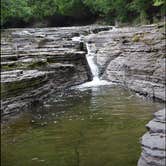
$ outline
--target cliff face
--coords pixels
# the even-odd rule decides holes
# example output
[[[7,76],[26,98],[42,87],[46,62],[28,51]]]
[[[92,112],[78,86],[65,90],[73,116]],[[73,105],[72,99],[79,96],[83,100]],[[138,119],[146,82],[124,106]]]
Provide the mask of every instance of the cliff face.
[[[96,62],[99,67],[101,78],[118,83],[135,91],[145,95],[163,100],[165,100],[165,37],[164,24],[159,25],[154,25],[131,28],[118,28],[94,26],[60,28],[12,29],[3,31],[1,35],[1,98],[2,96],[1,104],[2,114],[6,114],[18,111],[22,108],[27,107],[29,103],[36,101],[41,100],[50,93],[70,86],[80,84],[91,79],[91,74],[85,56],[87,52],[85,46],[78,42],[73,42],[71,37],[83,35],[84,36],[84,42],[89,42],[92,50],[96,53]]]
[[[165,32],[164,23],[159,25],[154,25],[144,26],[132,28],[121,28],[113,29],[109,31],[105,32],[100,32],[99,34],[88,36],[87,41],[92,43],[92,47],[96,52],[96,63],[99,65],[101,77],[110,81],[112,81],[120,84],[142,94],[157,98],[165,101]]]
[[[82,35],[86,35],[90,33],[97,33],[98,31],[111,29],[108,27],[90,27],[74,27],[64,28],[22,29],[13,29],[2,31],[1,40],[1,96],[2,98],[1,103],[2,115],[23,110],[27,108],[29,104],[35,101],[41,100],[45,97],[52,92],[74,85],[80,84],[87,81],[91,79],[91,75],[86,59],[86,50],[83,45],[78,42],[72,41],[72,37]]]

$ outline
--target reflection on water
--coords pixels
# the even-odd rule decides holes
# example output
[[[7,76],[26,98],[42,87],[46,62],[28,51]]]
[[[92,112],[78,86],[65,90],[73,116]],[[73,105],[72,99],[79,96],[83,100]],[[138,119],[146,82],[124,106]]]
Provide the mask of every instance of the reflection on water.
[[[152,113],[163,107],[162,104],[149,101],[138,97],[133,93],[120,88],[110,87],[106,86],[104,87],[95,87],[87,89],[83,91],[77,90],[69,90],[69,89],[62,93],[53,95],[46,101],[42,103],[34,105],[29,112],[24,113],[18,118],[9,123],[3,128],[1,142],[2,142],[1,151],[1,164],[5,166],[92,166],[132,166],[136,165],[138,159],[140,154],[140,148],[139,139],[142,134],[146,131],[144,126],[152,117]]]

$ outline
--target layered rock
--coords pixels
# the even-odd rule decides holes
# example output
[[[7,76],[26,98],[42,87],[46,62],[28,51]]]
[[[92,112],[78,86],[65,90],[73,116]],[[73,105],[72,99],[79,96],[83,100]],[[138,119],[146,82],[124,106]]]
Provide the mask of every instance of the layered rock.
[[[83,35],[87,35],[90,33],[96,33],[104,30],[108,30],[112,27],[88,26],[82,27],[50,28],[22,29],[11,29],[2,31],[1,36],[1,101],[1,110],[2,116],[13,112],[14,113],[28,108],[29,104],[35,101],[41,100],[49,94],[55,91],[71,86],[83,83],[91,79],[91,74],[85,56],[87,52],[85,47],[81,44],[77,42],[72,41],[72,37],[77,36]]]
[[[146,126],[148,130],[148,131],[141,139],[142,151],[141,156],[138,162],[138,166],[165,166],[166,160],[166,114],[165,109],[162,109],[154,114],[154,119],[149,122]]]
[[[165,57],[165,28],[163,23],[156,25],[149,25],[137,27],[113,28],[112,30],[105,32],[101,32],[95,35],[94,34],[87,37],[87,42],[91,43],[92,49],[94,49],[96,53],[96,62],[99,66],[100,72],[101,77],[110,81],[118,83],[128,88],[145,95],[162,100],[166,100],[165,93],[165,85],[166,81],[165,72]]]

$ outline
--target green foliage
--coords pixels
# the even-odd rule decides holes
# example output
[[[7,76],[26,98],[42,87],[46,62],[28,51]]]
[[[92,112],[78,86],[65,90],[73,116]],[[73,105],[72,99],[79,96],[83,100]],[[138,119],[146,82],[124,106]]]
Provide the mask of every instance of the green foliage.
[[[159,6],[164,5],[164,2],[166,1],[162,0],[154,0],[154,6]]]
[[[127,19],[128,15],[128,11],[129,13],[128,6],[128,0],[118,0],[114,1],[112,0],[111,4],[109,5],[112,7],[111,10],[111,14],[113,14],[114,12],[115,18],[115,19],[121,22],[125,22],[128,18]]]
[[[32,10],[32,14],[34,18],[42,19],[44,17],[53,15],[57,10],[58,6],[57,5],[56,0],[29,0],[29,4],[28,4]]]
[[[130,6],[130,9],[137,12],[139,16],[140,20],[140,22],[145,23],[146,23],[148,14],[148,12],[147,12],[149,8],[153,5],[153,1],[149,0],[133,0],[135,1],[131,2],[129,8]]]
[[[109,11],[111,6],[110,5],[109,0],[84,0],[84,4],[90,8],[93,13],[97,13],[96,12],[100,14],[98,15],[106,15]]]
[[[30,7],[28,5],[28,0],[1,0],[1,25],[2,25],[11,18],[17,18],[15,17],[21,18],[25,20],[28,20],[32,13],[32,11]]]
[[[85,16],[87,11],[87,10],[84,5],[82,1],[80,0],[56,0],[56,1],[58,8],[58,13],[66,16],[78,17]]]
[[[44,20],[46,17],[58,15],[59,14],[65,16],[73,17],[79,19],[89,15],[89,12],[94,15],[104,18],[109,21],[112,22],[116,21],[121,22],[129,22],[137,19],[144,24],[150,17],[154,17],[157,15],[163,16],[165,13],[165,9],[166,5],[164,0],[1,0],[1,25],[3,25],[7,22],[13,20],[17,18],[22,20],[28,22],[32,19]]]

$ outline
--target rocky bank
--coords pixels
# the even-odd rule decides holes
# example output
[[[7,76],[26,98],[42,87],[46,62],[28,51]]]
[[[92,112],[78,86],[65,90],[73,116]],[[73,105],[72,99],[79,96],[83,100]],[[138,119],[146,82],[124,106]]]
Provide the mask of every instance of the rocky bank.
[[[138,162],[138,166],[165,166],[166,162],[166,116],[165,109],[162,109],[154,114],[154,119],[149,122],[146,126],[148,130],[148,132],[144,134],[142,138],[141,139],[142,151],[141,156]]]

